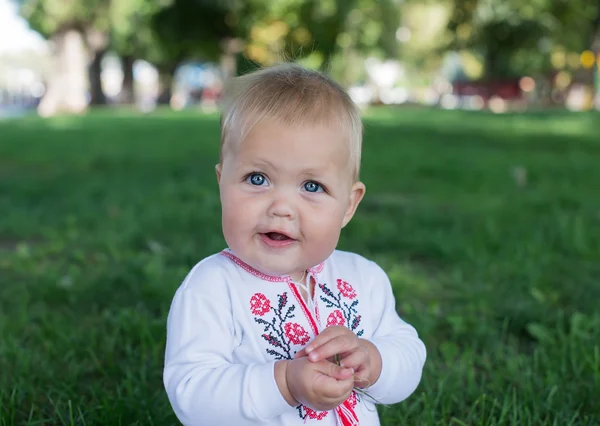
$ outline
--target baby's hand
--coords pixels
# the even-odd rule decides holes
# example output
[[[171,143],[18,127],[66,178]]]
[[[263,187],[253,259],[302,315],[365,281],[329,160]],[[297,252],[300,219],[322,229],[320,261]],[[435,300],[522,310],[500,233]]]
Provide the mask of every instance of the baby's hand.
[[[351,368],[354,372],[354,386],[361,388],[366,388],[373,384],[379,377],[381,370],[381,357],[376,347],[371,343],[365,340],[359,338],[351,331],[347,328],[342,326],[331,326],[322,331],[318,336],[301,351],[296,354],[296,358],[307,356],[310,361],[315,362],[321,362],[322,360],[331,359],[337,355],[341,358],[340,367]]]
[[[354,381],[351,370],[339,366],[326,360],[316,362],[312,362],[306,357],[287,361],[286,376],[286,380],[289,391],[295,400],[315,410],[322,411],[327,411],[335,408],[348,398],[352,392]]]

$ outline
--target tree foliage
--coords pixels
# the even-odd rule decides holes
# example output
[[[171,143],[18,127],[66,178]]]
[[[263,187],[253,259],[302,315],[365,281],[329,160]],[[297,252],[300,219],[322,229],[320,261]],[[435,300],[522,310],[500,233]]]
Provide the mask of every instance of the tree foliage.
[[[228,24],[232,6],[230,2],[219,0],[173,0],[170,5],[161,9],[151,17],[151,26],[156,35],[160,54],[174,58],[201,58],[207,60],[214,60],[218,59],[222,50],[222,41],[235,36],[235,28]],[[152,61],[152,52],[148,58]]]
[[[550,54],[556,48],[579,52],[590,47],[593,36],[598,30],[598,16],[600,12],[600,2],[585,0],[539,0],[528,2],[517,0],[451,0],[451,14],[448,24],[448,42],[442,48],[456,50],[467,49],[475,52],[483,58],[486,76],[490,78],[498,78],[522,74],[526,72],[543,72],[551,67]]]
[[[108,13],[109,7],[109,2],[101,0],[79,0],[75,1],[59,0],[24,0],[22,4],[21,11],[22,15],[26,18],[33,29],[39,32],[46,37],[50,37],[56,33],[70,29],[78,29],[82,32],[92,25],[100,29],[104,29],[108,30],[110,24]]]
[[[443,53],[450,50],[464,52],[480,59],[486,78],[499,79],[533,73],[547,73],[553,69],[552,56],[554,51],[579,52],[591,48],[600,49],[600,0],[430,0],[423,2],[411,0],[100,0],[21,0],[22,12],[33,28],[49,38],[67,31],[79,31],[86,42],[91,61],[97,68],[101,54],[109,48],[125,58],[145,59],[154,64],[162,75],[172,74],[179,63],[185,60],[217,61],[221,58],[237,56],[245,66],[267,65],[283,60],[303,60],[308,65],[334,71],[342,80],[350,82],[361,78],[362,62],[367,56],[401,58],[422,69],[439,68]],[[439,26],[446,31],[438,35],[426,19],[417,25],[402,17],[417,8],[428,9],[422,16],[444,16]],[[413,34],[434,33],[427,42],[399,43],[396,35],[399,27],[412,25]]]

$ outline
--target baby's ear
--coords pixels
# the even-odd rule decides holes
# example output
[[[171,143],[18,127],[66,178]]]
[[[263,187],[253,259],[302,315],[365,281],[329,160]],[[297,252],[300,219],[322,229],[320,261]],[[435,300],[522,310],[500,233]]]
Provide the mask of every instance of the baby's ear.
[[[352,187],[350,197],[349,204],[345,213],[342,224],[342,228],[346,226],[350,221],[354,215],[357,208],[359,204],[364,196],[366,189],[365,185],[361,182],[356,182]]]
[[[220,183],[221,174],[222,170],[222,166],[221,163],[220,163],[215,166],[215,169],[218,183]]]

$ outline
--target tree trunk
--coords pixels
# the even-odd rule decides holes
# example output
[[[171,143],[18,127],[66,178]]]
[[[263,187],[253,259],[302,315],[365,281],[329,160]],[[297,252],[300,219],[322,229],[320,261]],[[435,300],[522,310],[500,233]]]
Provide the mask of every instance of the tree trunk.
[[[592,26],[591,33],[589,37],[590,41],[590,46],[593,51],[600,52],[600,0],[597,0],[597,6],[596,15],[593,20]]]
[[[500,77],[500,71],[498,68],[499,61],[498,60],[498,55],[493,46],[489,46],[486,51],[484,58],[484,72],[485,78],[489,80],[493,80]]]
[[[45,94],[38,108],[39,115],[50,116],[60,113],[83,113],[87,107],[87,77],[87,55],[81,32],[74,29],[65,29],[53,35],[52,40],[55,44],[54,61],[53,68],[48,80]]]
[[[170,104],[172,95],[172,86],[174,82],[175,73],[179,64],[176,64],[169,67],[159,68],[159,93],[157,101],[158,105],[166,105]]]
[[[238,59],[237,55],[243,50],[243,43],[241,40],[233,38],[228,38],[221,41],[220,69],[224,80],[227,80],[236,76],[238,71]]]
[[[173,75],[167,72],[159,72],[159,94],[157,100],[157,104],[162,105],[166,105],[170,104],[171,97],[172,95],[172,91]]]
[[[119,102],[122,104],[127,104],[129,105],[135,103],[135,93],[134,82],[133,67],[135,59],[133,55],[125,55],[121,57],[123,74],[123,78],[122,87],[119,96]]]
[[[102,61],[108,50],[109,38],[108,32],[99,30],[89,25],[84,32],[84,36],[87,48],[90,53],[91,57],[88,68],[88,74],[90,93],[90,104],[95,105],[102,105],[106,104],[107,100],[102,88],[101,75],[102,70],[101,67]]]
[[[102,60],[108,49],[103,49],[95,52],[89,66],[88,70],[90,89],[90,104],[95,105],[105,105],[107,101],[102,88],[101,73],[102,71],[101,66]]]

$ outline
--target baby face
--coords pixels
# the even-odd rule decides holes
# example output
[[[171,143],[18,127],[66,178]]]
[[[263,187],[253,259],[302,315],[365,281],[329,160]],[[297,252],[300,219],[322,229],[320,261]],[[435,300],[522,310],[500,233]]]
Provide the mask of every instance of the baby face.
[[[299,280],[305,270],[322,262],[332,253],[338,242],[341,230],[351,219],[364,193],[364,184],[352,180],[347,143],[341,131],[333,127],[289,126],[270,121],[266,121],[256,125],[243,141],[225,150],[222,162],[217,167],[222,208],[222,226],[225,239],[230,249],[246,263],[268,275],[289,275]]]

